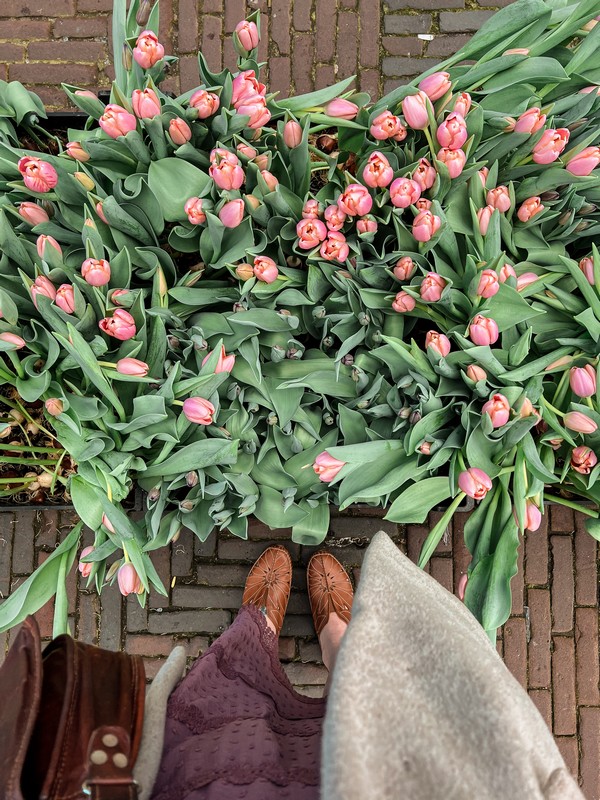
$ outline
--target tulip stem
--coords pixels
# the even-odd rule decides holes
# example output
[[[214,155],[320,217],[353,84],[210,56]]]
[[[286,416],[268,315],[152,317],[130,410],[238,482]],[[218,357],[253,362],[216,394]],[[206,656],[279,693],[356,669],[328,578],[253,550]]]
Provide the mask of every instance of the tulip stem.
[[[586,403],[591,410],[594,411],[595,411],[591,397],[590,398],[589,396],[585,398]]]
[[[427,139],[430,149],[432,158],[435,159],[436,150],[431,133],[431,132],[428,126],[423,131]]]
[[[511,467],[505,467],[500,470],[497,477],[499,477],[506,474],[510,474],[514,472],[515,471],[515,467],[513,466],[509,466]]]
[[[544,494],[544,499],[548,501],[560,504],[585,514],[592,517],[597,518],[600,516],[598,512],[588,508],[580,504],[562,497],[550,494],[546,491]]]
[[[421,569],[426,565],[441,539],[454,513],[465,497],[467,493],[460,491],[438,522],[430,532],[424,543],[419,558],[418,565]]]
[[[14,351],[6,351],[8,356],[12,363],[19,378],[24,379],[25,376],[23,368],[19,359]]]
[[[565,370],[557,386],[557,388],[553,397],[553,405],[560,399],[562,399],[562,395],[565,387],[566,382],[569,380],[569,370]]]
[[[542,404],[546,406],[549,410],[553,411],[557,416],[564,417],[566,413],[561,411],[555,407],[550,403],[542,396],[540,397]]]

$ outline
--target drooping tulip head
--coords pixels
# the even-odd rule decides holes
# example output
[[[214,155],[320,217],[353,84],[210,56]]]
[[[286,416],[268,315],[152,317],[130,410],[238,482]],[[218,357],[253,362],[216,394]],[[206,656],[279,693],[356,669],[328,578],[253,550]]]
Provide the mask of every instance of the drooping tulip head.
[[[597,456],[591,448],[582,445],[573,449],[570,462],[573,469],[581,474],[589,474],[598,461]]]
[[[483,470],[476,468],[469,468],[459,474],[458,481],[459,489],[472,498],[479,501],[483,499],[492,487],[492,482],[489,476]]]
[[[328,452],[324,451],[317,456],[313,464],[313,469],[320,481],[327,483],[331,482],[335,478],[346,462],[341,461],[330,456]]]
[[[579,397],[584,398],[593,396],[596,392],[597,384],[596,371],[591,364],[587,364],[583,367],[575,367],[571,368],[569,377],[572,391]]]
[[[58,184],[58,175],[54,167],[49,163],[37,157],[27,156],[19,160],[17,166],[23,178],[26,187],[32,191],[40,193],[48,192]]]

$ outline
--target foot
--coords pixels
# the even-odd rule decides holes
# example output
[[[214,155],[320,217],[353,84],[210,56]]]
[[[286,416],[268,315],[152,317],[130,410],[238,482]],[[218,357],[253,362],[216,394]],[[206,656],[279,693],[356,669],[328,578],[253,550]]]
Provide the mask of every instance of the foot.
[[[321,647],[323,662],[330,673],[333,671],[335,664],[341,641],[348,627],[348,623],[343,620],[335,613],[331,613],[328,620],[320,634],[319,641]]]
[[[258,606],[265,612],[267,624],[275,634],[279,635],[282,625],[290,594],[292,577],[292,563],[289,553],[282,547],[269,547],[259,558],[255,563],[248,576],[243,596],[243,604],[250,604]]]

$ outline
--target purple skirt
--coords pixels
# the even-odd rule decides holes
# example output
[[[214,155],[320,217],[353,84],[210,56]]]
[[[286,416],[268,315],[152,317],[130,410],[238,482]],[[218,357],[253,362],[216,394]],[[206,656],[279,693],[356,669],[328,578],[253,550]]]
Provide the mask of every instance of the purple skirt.
[[[263,613],[254,606],[243,606],[233,623],[195,664],[170,697],[167,712],[164,748],[152,800],[317,800],[319,796],[321,731],[326,699],[305,697],[294,690],[280,664],[277,652],[277,639],[267,625]]]

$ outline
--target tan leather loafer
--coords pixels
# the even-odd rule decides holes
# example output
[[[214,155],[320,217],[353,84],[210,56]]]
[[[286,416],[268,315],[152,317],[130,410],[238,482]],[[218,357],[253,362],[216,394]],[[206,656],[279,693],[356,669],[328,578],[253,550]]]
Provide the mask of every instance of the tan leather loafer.
[[[291,558],[287,550],[280,546],[274,546],[265,550],[252,567],[246,581],[242,604],[252,604],[266,610],[266,614],[275,626],[277,635],[279,635],[283,622],[290,594],[292,579],[292,563]]]
[[[344,621],[348,623],[351,617],[351,610],[353,598],[353,588],[345,569],[335,557],[325,552],[313,555],[308,564],[307,571],[308,593],[316,632],[319,636],[328,620],[331,613],[335,613]]]

